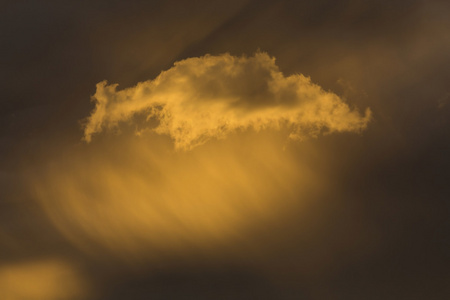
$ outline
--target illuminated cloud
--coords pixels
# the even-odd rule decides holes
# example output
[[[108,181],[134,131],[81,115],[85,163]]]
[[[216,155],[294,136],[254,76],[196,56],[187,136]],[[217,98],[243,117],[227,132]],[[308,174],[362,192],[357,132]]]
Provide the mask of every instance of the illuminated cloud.
[[[91,141],[93,135],[108,129],[116,128],[120,122],[133,121],[134,117],[144,114],[146,118],[145,130],[152,130],[158,134],[169,135],[173,140],[177,149],[190,149],[205,142],[211,138],[223,138],[228,134],[237,130],[275,128],[287,127],[290,131],[289,138],[300,139],[306,136],[315,136],[321,132],[357,132],[366,128],[372,114],[368,108],[363,116],[357,111],[352,109],[339,97],[333,93],[324,91],[320,86],[313,84],[309,78],[299,74],[284,77],[275,63],[275,59],[264,53],[257,53],[251,57],[237,57],[227,54],[216,56],[208,55],[176,62],[172,68],[163,72],[155,79],[139,83],[134,87],[117,91],[117,84],[108,85],[106,81],[98,83],[96,92],[93,99],[97,105],[85,125],[84,137],[87,142]]]
[[[94,99],[96,106],[85,126],[85,140],[89,142],[94,135],[106,130],[128,128],[124,123],[139,125],[138,133],[152,131],[160,135],[169,136],[174,142],[176,149],[189,150],[211,139],[221,139],[234,132],[240,132],[217,143],[209,143],[192,151],[172,151],[173,144],[165,138],[155,135],[136,136],[123,134],[112,139],[100,139],[97,143],[62,152],[63,156],[52,156],[50,165],[32,174],[29,179],[34,198],[38,200],[53,223],[66,238],[85,252],[96,255],[117,257],[132,262],[144,260],[161,261],[168,256],[189,257],[198,253],[221,256],[223,245],[239,245],[241,240],[250,245],[249,237],[258,225],[280,217],[292,209],[308,205],[308,195],[323,185],[324,180],[319,180],[293,149],[283,149],[279,146],[287,139],[274,131],[280,129],[294,139],[317,135],[322,132],[357,132],[365,128],[370,119],[369,109],[363,117],[335,94],[325,91],[302,75],[284,76],[275,64],[275,60],[264,53],[257,53],[252,57],[235,57],[228,54],[193,58],[178,62],[170,69],[161,73],[156,79],[140,83],[134,87],[117,91],[117,85],[98,84]]]

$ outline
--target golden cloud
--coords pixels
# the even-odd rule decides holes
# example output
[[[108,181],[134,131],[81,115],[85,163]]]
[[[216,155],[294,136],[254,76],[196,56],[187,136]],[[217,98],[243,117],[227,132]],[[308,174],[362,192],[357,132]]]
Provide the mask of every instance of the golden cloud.
[[[228,54],[187,59],[179,62],[153,80],[140,83],[134,87],[117,91],[117,85],[98,84],[94,99],[96,106],[85,126],[85,138],[89,143],[93,135],[105,130],[129,128],[126,124],[142,126],[138,133],[153,133],[139,136],[125,134],[64,150],[58,149],[59,155],[52,155],[49,165],[36,171],[29,179],[34,195],[59,231],[73,243],[87,252],[104,256],[108,253],[132,262],[144,260],[161,261],[164,257],[200,255],[220,255],[233,245],[250,244],[252,232],[259,230],[259,225],[281,217],[294,208],[304,207],[313,192],[324,184],[291,147],[281,147],[288,135],[292,140],[324,133],[346,131],[357,132],[365,128],[370,119],[370,109],[362,116],[336,95],[325,91],[302,75],[284,76],[275,64],[275,60],[264,53],[257,53],[252,57],[235,57]],[[173,141],[176,149],[193,151],[173,151]],[[204,144],[212,138],[216,141]],[[143,124],[138,122],[144,116]]]
[[[206,55],[202,57],[192,58],[176,62],[172,68],[163,72],[155,79],[139,83],[134,87],[117,91],[118,84],[108,85],[106,81],[98,83],[96,92],[93,98],[97,106],[87,120],[84,131],[84,139],[89,142],[94,134],[98,134],[104,130],[118,127],[121,122],[132,121],[134,117],[142,114],[146,116],[147,126],[137,133],[148,130],[171,137],[177,149],[190,149],[212,138],[222,138],[237,130],[275,128],[280,128],[284,126],[290,130],[289,138],[300,139],[306,136],[314,136],[323,131],[328,133],[349,131],[356,132],[365,129],[371,117],[370,109],[366,109],[364,116],[352,109],[337,95],[326,91],[301,74],[292,75],[285,77],[275,63],[275,59],[264,53],[259,52],[251,57],[237,57],[227,54],[216,56]],[[156,120],[158,125],[150,126],[152,120]]]

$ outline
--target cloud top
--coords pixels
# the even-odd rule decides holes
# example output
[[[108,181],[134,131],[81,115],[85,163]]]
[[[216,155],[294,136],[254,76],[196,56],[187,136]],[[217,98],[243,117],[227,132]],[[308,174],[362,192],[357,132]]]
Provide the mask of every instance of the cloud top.
[[[358,132],[365,129],[371,117],[371,112],[367,108],[364,115],[352,109],[339,97],[333,93],[324,91],[321,87],[311,82],[310,78],[297,74],[285,77],[279,70],[274,58],[265,53],[258,52],[252,57],[238,57],[227,54],[216,56],[207,55],[175,62],[174,66],[154,79],[139,83],[134,87],[117,91],[118,84],[108,85],[106,81],[98,83],[94,99],[96,106],[84,127],[84,139],[89,143],[94,135],[106,130],[118,127],[121,122],[129,122],[139,115],[146,116],[146,130],[151,130],[157,133],[170,136],[173,140],[176,148],[187,150],[203,143],[212,138],[223,138],[228,134],[237,130],[275,128],[280,128],[284,126],[290,130],[289,138],[300,139],[306,136],[315,136],[321,132]]]

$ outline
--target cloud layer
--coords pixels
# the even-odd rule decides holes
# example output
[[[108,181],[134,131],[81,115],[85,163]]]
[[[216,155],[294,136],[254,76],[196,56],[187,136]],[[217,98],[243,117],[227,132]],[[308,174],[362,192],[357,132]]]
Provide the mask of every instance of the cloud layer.
[[[172,68],[163,72],[155,79],[139,83],[134,87],[117,91],[118,84],[108,85],[106,81],[98,83],[96,92],[93,98],[96,105],[84,128],[84,137],[87,142],[91,141],[93,135],[108,129],[116,128],[121,122],[132,121],[138,115],[145,115],[146,119],[144,130],[151,130],[159,134],[167,135],[173,138],[176,149],[190,149],[205,142],[211,138],[223,138],[228,134],[237,130],[275,128],[287,127],[290,131],[289,138],[300,139],[306,136],[315,136],[321,132],[358,132],[365,129],[371,117],[371,112],[367,108],[364,115],[352,109],[339,97],[333,93],[324,91],[320,86],[313,84],[309,78],[299,74],[284,77],[275,63],[275,59],[264,53],[257,52],[253,57],[237,57],[227,54],[216,56],[206,55],[202,57],[192,58],[176,62]]]

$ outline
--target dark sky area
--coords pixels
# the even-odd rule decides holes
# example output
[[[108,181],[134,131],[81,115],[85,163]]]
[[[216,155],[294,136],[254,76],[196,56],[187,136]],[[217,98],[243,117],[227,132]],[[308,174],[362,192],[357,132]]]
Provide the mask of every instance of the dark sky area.
[[[0,240],[0,300],[3,288],[11,300],[66,299],[106,300],[128,299],[449,299],[450,295],[450,20],[450,2],[436,0],[386,1],[364,0],[272,1],[268,0],[228,1],[6,1],[1,4],[0,23]],[[236,56],[251,56],[258,51],[268,52],[285,76],[301,73],[325,90],[335,92],[352,107],[371,109],[373,117],[366,130],[359,133],[332,134],[289,144],[293,168],[300,163],[320,178],[322,183],[304,195],[297,191],[290,194],[291,200],[311,202],[306,211],[299,207],[283,213],[283,217],[253,223],[239,241],[222,242],[220,250],[196,251],[195,243],[182,255],[160,252],[156,259],[129,260],[103,249],[115,248],[112,238],[101,244],[88,243],[96,233],[80,242],[77,231],[68,231],[36,197],[30,183],[48,165],[70,166],[75,157],[86,157],[90,146],[105,151],[104,159],[120,159],[120,153],[103,140],[87,145],[83,140],[83,122],[95,107],[91,99],[98,82],[105,80],[125,88],[155,77],[178,61],[188,58],[227,53]],[[52,282],[42,289],[23,282],[24,297],[11,285],[40,276],[39,268],[26,267],[37,262],[50,262],[42,281],[56,280],[51,270],[70,265],[84,292],[58,296]],[[218,145],[212,142],[194,153],[206,153]],[[64,208],[64,198],[55,209]],[[232,136],[233,143],[244,137]],[[64,287],[65,280],[56,284]]]

